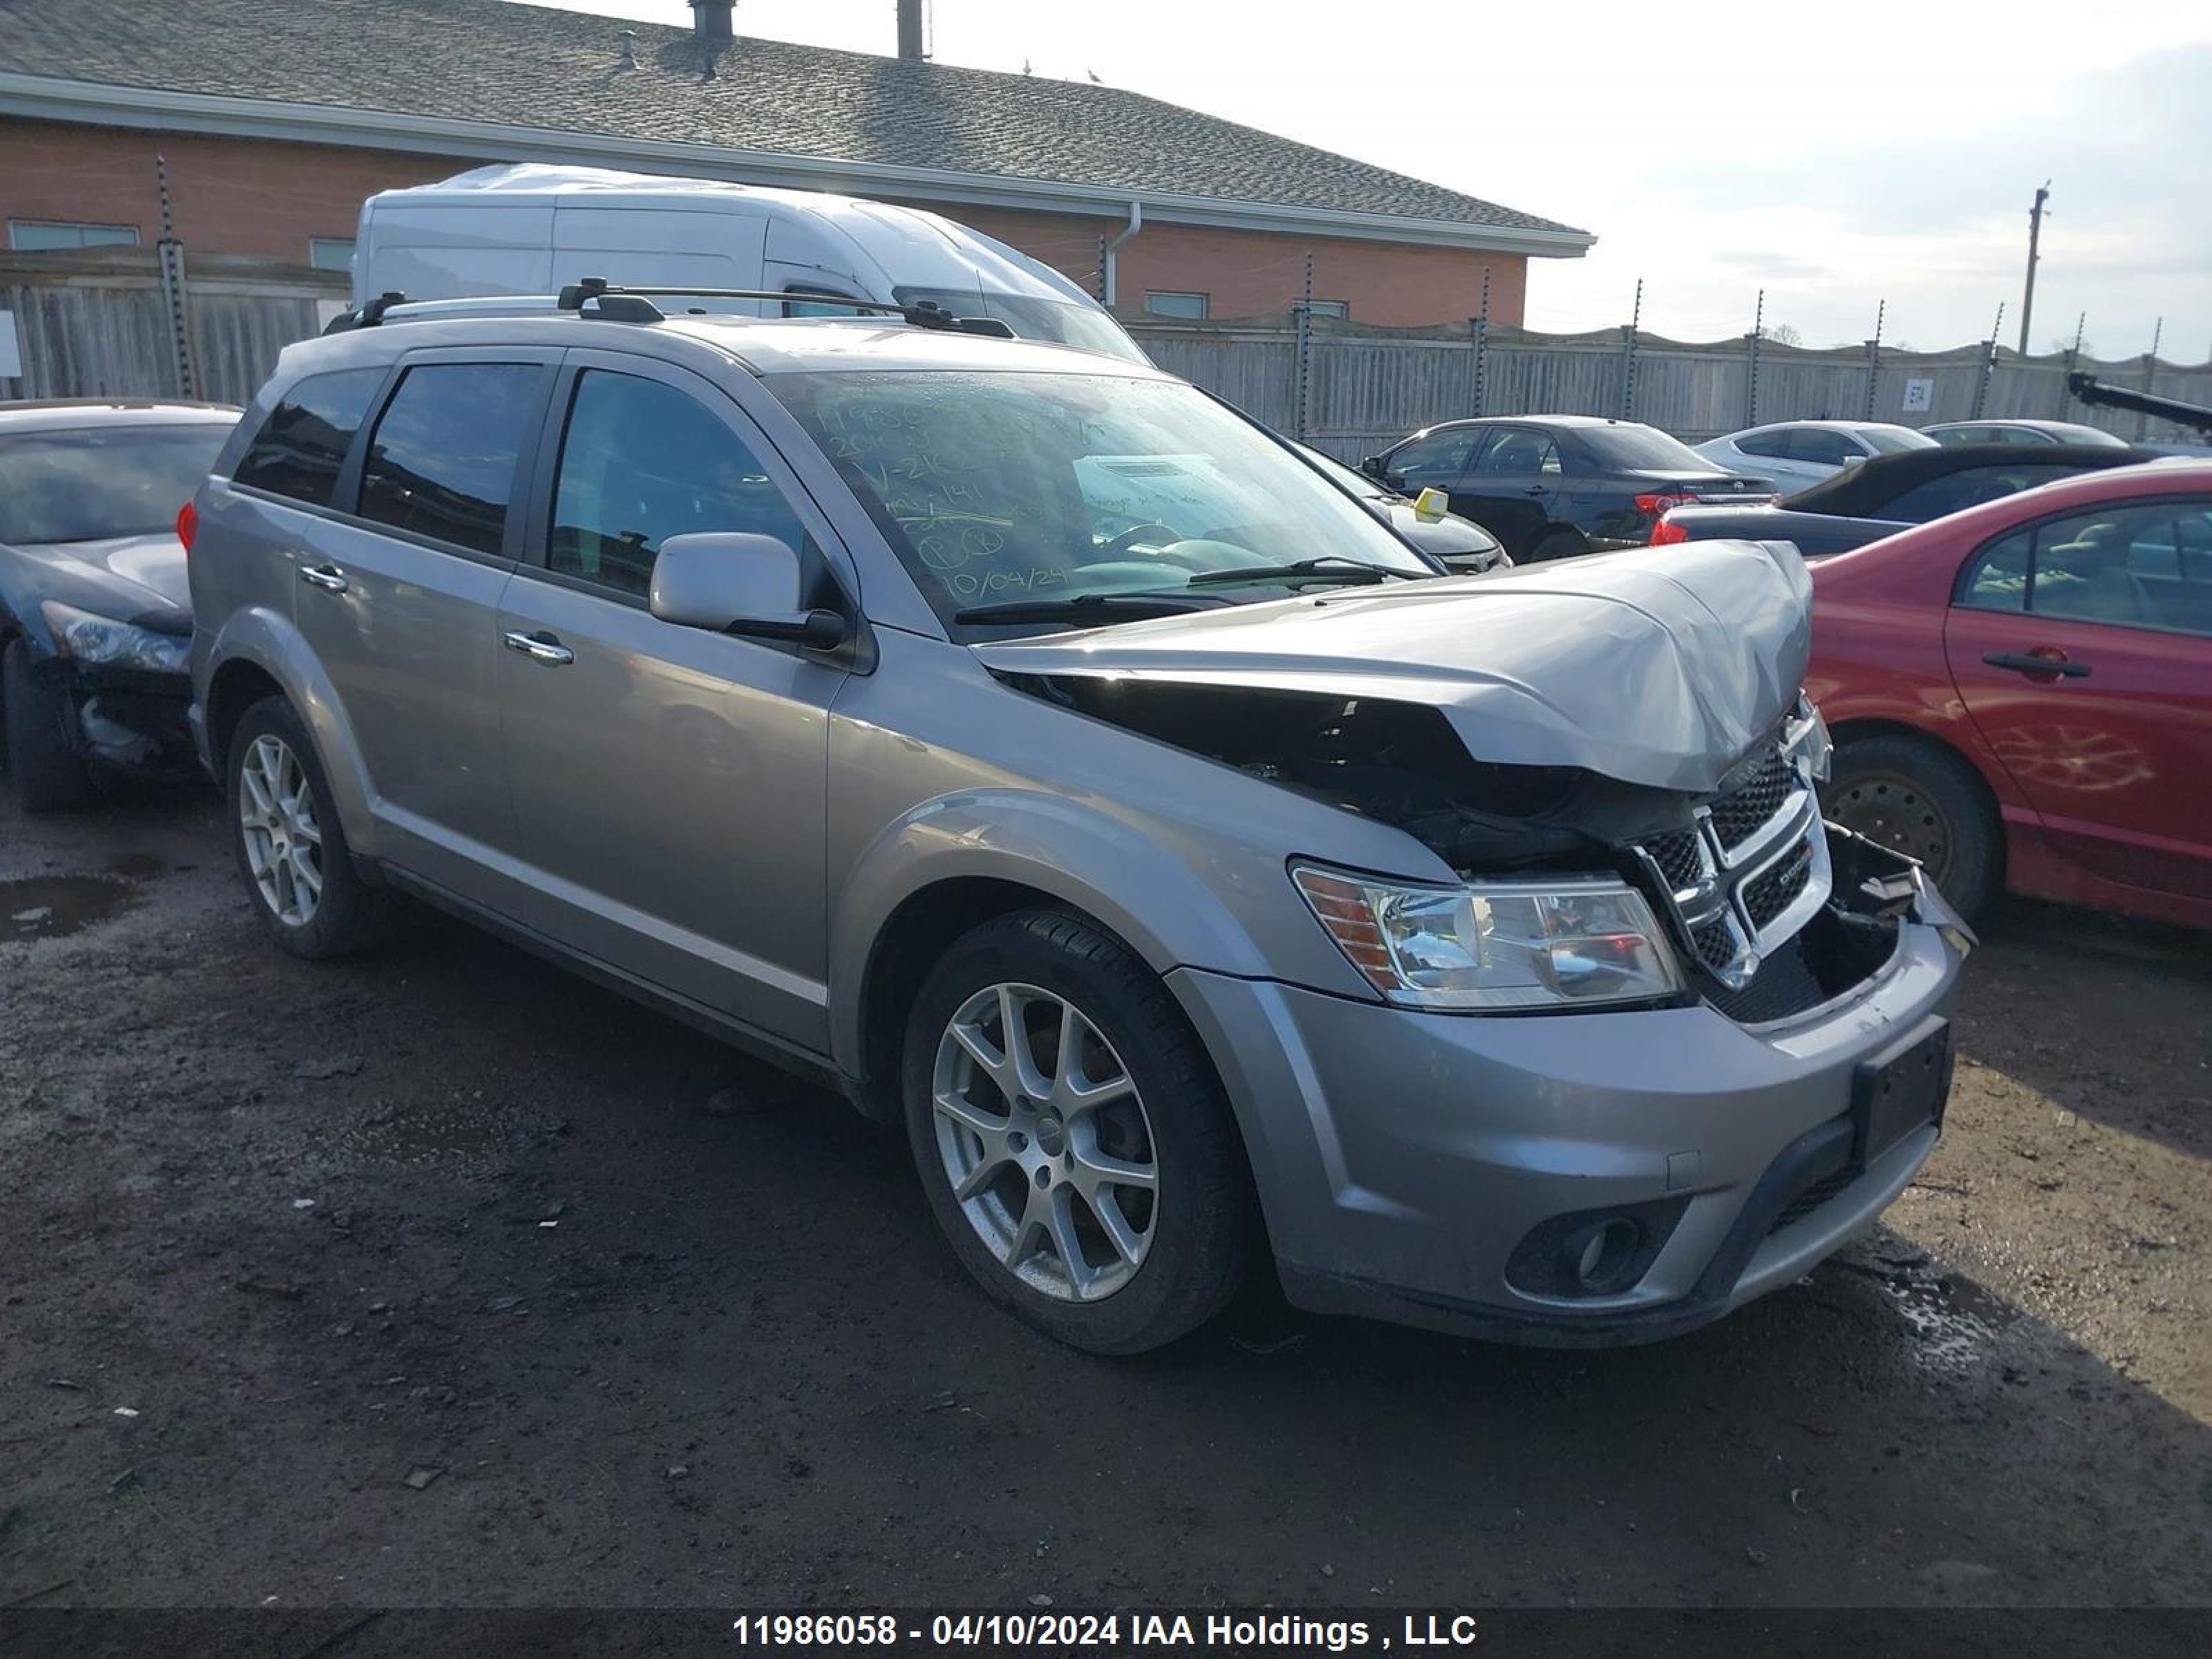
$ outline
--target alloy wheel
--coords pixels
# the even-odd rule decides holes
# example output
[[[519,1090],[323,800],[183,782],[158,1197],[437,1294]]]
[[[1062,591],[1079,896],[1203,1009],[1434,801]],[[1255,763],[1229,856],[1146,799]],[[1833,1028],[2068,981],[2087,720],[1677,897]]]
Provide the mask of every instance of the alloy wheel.
[[[936,1145],[956,1202],[977,1236],[1001,1264],[1032,1289],[1057,1301],[1095,1302],[1125,1286],[1144,1264],[1156,1230],[1158,1175],[1155,1142],[1139,1093],[1125,1064],[1090,1018],[1066,998],[1034,986],[1004,982],[981,988],[961,1005],[940,1036],[933,1067],[932,1094]]]
[[[264,903],[282,922],[303,927],[313,920],[322,894],[321,841],[312,790],[297,757],[280,737],[266,732],[254,738],[241,763],[240,816],[250,873]]]

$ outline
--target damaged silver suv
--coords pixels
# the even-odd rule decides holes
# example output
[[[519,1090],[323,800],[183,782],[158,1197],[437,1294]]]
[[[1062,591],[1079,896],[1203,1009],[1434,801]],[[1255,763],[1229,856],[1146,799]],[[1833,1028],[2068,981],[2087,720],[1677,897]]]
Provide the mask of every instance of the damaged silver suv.
[[[1808,655],[1808,580],[1788,549],[1717,542],[1477,578],[1442,575],[1291,451],[1184,383],[1125,362],[997,337],[940,313],[784,321],[684,315],[588,284],[562,301],[404,307],[288,351],[200,494],[191,574],[197,740],[227,793],[244,884],[280,946],[313,957],[362,946],[389,890],[421,896],[836,1084],[865,1114],[903,1124],[928,1200],[957,1255],[990,1296],[1067,1343],[1123,1354],[1172,1340],[1218,1311],[1266,1249],[1296,1303],[1524,1341],[1619,1344],[1686,1331],[1794,1278],[1874,1219],[1930,1153],[1950,1080],[1947,1010],[1969,938],[1910,863],[1821,823],[1826,734],[1797,690]]]

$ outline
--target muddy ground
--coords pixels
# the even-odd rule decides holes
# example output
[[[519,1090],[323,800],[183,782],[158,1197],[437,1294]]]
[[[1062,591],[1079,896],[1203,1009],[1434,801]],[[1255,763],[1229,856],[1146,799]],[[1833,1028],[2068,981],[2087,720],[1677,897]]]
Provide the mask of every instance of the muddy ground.
[[[2203,937],[2017,904],[1996,917],[1969,971],[1959,1084],[1942,1150],[1879,1232],[1803,1282],[1705,1332],[1656,1347],[1594,1354],[1516,1351],[1291,1313],[1263,1292],[1171,1352],[1110,1364],[1062,1351],[984,1306],[933,1233],[900,1143],[819,1094],[460,926],[427,915],[374,958],[315,967],[265,946],[227,861],[214,800],[194,793],[35,822],[0,814],[0,1607],[872,1603],[1104,1603],[2171,1606],[2212,1602],[2212,962]]]

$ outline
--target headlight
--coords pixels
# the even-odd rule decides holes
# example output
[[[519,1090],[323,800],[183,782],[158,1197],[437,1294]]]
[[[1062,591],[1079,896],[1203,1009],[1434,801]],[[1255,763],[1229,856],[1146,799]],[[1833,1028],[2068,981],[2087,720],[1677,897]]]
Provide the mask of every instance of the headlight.
[[[180,673],[189,666],[190,638],[161,634],[51,600],[42,602],[41,609],[62,655],[84,664],[131,667],[153,672]]]
[[[1664,997],[1680,988],[1674,958],[1642,894],[1611,878],[1559,878],[1442,888],[1382,882],[1300,865],[1292,877],[1323,927],[1367,980],[1395,1004],[1434,1009],[1505,1011],[1563,1006],[1591,1006]]]

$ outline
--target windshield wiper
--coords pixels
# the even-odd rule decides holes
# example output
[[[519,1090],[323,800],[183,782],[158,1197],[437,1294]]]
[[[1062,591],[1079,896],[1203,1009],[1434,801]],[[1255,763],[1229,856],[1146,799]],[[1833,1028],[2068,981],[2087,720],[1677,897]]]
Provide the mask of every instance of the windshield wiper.
[[[1215,607],[1220,601],[1168,593],[1129,592],[1087,593],[1057,599],[1024,599],[969,606],[953,613],[955,623],[1015,623],[1068,621],[1089,623],[1183,614]]]
[[[1371,584],[1390,580],[1414,580],[1415,574],[1365,563],[1343,556],[1326,555],[1278,565],[1259,565],[1195,574],[1188,578],[1188,586],[1193,588],[1251,583],[1278,583],[1312,580],[1351,584]]]

